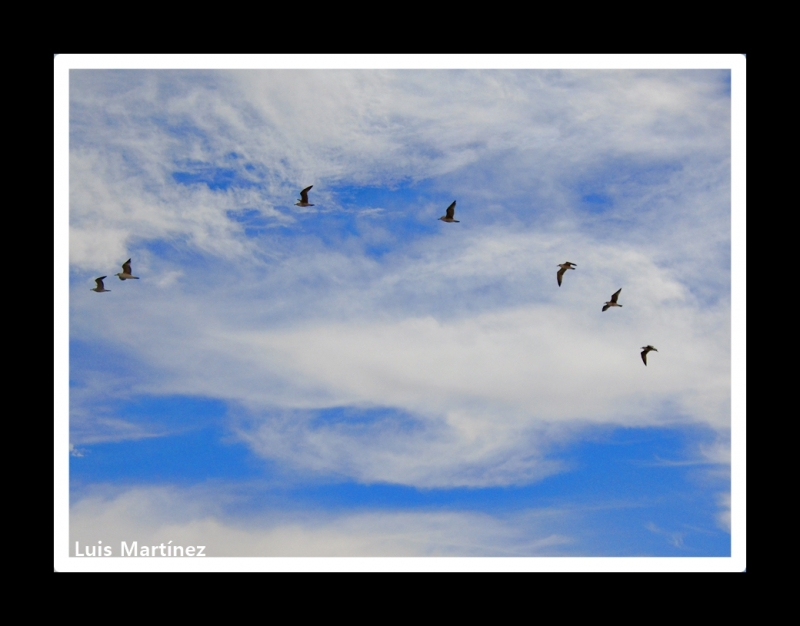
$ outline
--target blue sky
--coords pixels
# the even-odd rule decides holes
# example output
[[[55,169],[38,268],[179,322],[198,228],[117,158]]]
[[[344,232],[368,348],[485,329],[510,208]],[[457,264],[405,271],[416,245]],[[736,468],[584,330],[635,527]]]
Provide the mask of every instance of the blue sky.
[[[731,71],[726,69],[616,70],[71,70],[69,78],[69,543],[118,545],[120,541],[204,543],[210,556],[731,557]],[[128,257],[139,280],[120,282],[114,275]],[[437,221],[454,199],[459,224]],[[602,304],[621,286],[620,307],[601,312]],[[557,287],[557,264],[577,263]],[[644,367],[638,352],[648,343],[657,347]],[[293,205],[309,184],[311,208]],[[103,274],[110,294],[89,291]]]

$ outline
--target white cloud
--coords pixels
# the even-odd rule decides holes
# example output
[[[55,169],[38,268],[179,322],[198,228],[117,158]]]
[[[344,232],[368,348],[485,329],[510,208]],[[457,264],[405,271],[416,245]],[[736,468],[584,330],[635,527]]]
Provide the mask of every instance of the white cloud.
[[[688,533],[686,532],[674,531],[670,531],[660,528],[652,522],[648,522],[645,526],[651,532],[658,535],[664,536],[669,544],[676,548],[681,549],[685,548],[684,539]]]
[[[263,151],[278,141],[293,146],[292,161],[305,164],[306,176],[331,176],[361,174],[363,183],[373,183],[375,174],[420,177],[437,177],[476,161],[484,152],[521,149],[534,151],[554,162],[568,155],[574,160],[579,144],[587,161],[599,153],[675,154],[690,151],[708,152],[727,145],[724,130],[729,119],[721,72],[540,72],[520,71],[498,72],[421,72],[278,71],[274,72],[238,72],[230,75],[240,88],[245,100],[267,121],[256,136]],[[717,145],[701,142],[700,137],[717,137]]]
[[[187,189],[165,183],[166,173],[136,176],[126,170],[125,160],[118,155],[75,149],[70,154],[70,263],[73,268],[105,273],[108,269],[117,267],[130,255],[130,247],[148,240],[163,239],[177,243],[185,242],[203,252],[224,258],[248,259],[254,252],[253,245],[240,235],[240,225],[226,217],[226,211],[240,209],[243,205],[258,206],[262,213],[271,217],[283,219],[280,213],[265,205],[261,195],[250,190],[211,191],[207,187],[195,185]]]
[[[546,444],[586,424],[645,426],[698,423],[723,432],[729,428],[730,392],[729,313],[726,306],[699,309],[688,290],[634,246],[587,245],[578,266],[559,289],[554,276],[566,253],[537,235],[465,239],[461,249],[440,248],[384,268],[346,257],[313,259],[302,254],[265,276],[230,285],[227,271],[177,285],[167,294],[143,281],[98,307],[90,294],[73,296],[73,335],[110,343],[146,365],[126,392],[200,395],[226,399],[263,418],[240,423],[240,433],[258,452],[312,469],[338,472],[367,481],[382,480],[420,485],[505,484],[538,478],[557,469],[544,458]],[[419,428],[405,430],[380,419],[368,428],[334,430],[310,425],[308,411],[346,405],[357,407],[392,407],[409,415]],[[296,275],[310,264],[323,285],[306,294],[279,287],[302,282]],[[600,312],[603,302],[621,285],[623,308]],[[644,368],[639,356],[640,347],[651,343],[658,348]],[[277,301],[293,318],[269,321]],[[126,319],[124,335],[101,319]],[[417,294],[411,311],[403,311],[404,294]],[[480,294],[487,283],[508,295]]]
[[[385,72],[317,71],[221,72],[108,72],[74,71],[71,93],[71,264],[88,270],[114,262],[136,241],[151,238],[183,239],[205,252],[228,258],[252,251],[224,212],[250,205],[276,223],[289,224],[292,218],[273,207],[293,205],[298,189],[313,182],[317,206],[338,206],[323,182],[390,186],[400,181],[435,180],[489,205],[489,216],[503,210],[501,205],[526,200],[560,211],[570,204],[566,187],[621,157],[648,170],[657,162],[677,160],[708,187],[708,171],[729,158],[730,118],[722,72],[687,71],[683,72]],[[176,185],[170,176],[188,163],[232,169],[260,187],[212,191],[201,185]],[[253,170],[242,170],[242,163],[254,163]],[[231,152],[240,156],[234,163],[226,158]]]
[[[730,534],[731,532],[731,494],[729,493],[722,493],[718,495],[718,504],[720,508],[717,517],[718,526]]]
[[[159,277],[154,277],[154,281],[160,288],[164,288],[171,287],[174,283],[185,275],[185,272],[182,270],[173,270],[166,272]]]
[[[222,511],[221,504],[232,500],[223,493],[184,492],[170,487],[133,488],[123,493],[87,496],[72,504],[70,512],[70,554],[74,554],[75,541],[85,545],[110,544],[118,557],[120,542],[156,545],[173,541],[172,545],[205,545],[207,556],[525,556],[561,555],[569,551],[575,540],[556,530],[563,515],[556,511],[531,511],[506,521],[485,514],[465,512],[375,512],[336,514],[316,512],[285,512],[269,509],[249,518],[233,520]]]

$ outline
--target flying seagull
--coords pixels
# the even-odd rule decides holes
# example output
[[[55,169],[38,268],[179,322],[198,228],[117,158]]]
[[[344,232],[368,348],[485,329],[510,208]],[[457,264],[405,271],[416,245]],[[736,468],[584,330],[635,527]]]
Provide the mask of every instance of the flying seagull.
[[[647,363],[647,356],[648,352],[653,351],[659,351],[651,345],[646,345],[648,346],[642,347],[641,357],[646,367]]]
[[[305,207],[314,206],[316,205],[312,204],[308,204],[308,191],[314,186],[312,185],[300,191],[301,198],[299,202],[295,203],[295,206]]]
[[[96,285],[96,287],[90,290],[100,293],[101,292],[109,292],[111,291],[106,289],[105,290],[103,281],[106,277],[107,276],[103,276],[95,279]]]
[[[131,259],[128,259],[122,266],[123,272],[115,274],[120,280],[133,279],[138,279],[140,278],[132,275],[131,264]]]
[[[576,264],[570,262],[566,262],[557,266],[561,268],[557,273],[557,277],[558,285],[561,286],[562,282],[562,278],[567,269],[575,269]]]
[[[602,311],[606,311],[609,307],[622,307],[622,305],[618,304],[617,301],[619,295],[621,291],[621,288],[615,292],[611,297],[610,301],[606,302],[602,310]]]
[[[458,223],[460,221],[454,219],[454,213],[456,204],[456,200],[446,209],[446,215],[439,218],[439,220],[447,222],[454,222]]]

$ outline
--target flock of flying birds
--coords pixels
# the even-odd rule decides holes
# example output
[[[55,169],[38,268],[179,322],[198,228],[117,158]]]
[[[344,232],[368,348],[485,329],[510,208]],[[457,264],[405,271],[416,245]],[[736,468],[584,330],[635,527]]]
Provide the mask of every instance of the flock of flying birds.
[[[557,281],[560,288],[563,276],[568,269],[574,269],[578,266],[574,263],[568,261],[558,266]],[[454,219],[456,200],[447,208],[445,215],[438,219],[445,222],[454,222],[458,223],[460,221]],[[602,310],[604,312],[611,307],[623,307],[618,302],[618,298],[621,291],[621,288],[611,295],[610,300],[605,303]],[[647,354],[651,351],[659,351],[651,345],[642,347],[641,357],[644,364],[647,365]],[[308,203],[307,192],[312,187],[308,187],[301,192],[302,202]],[[297,206],[312,206],[314,205],[303,204],[297,203]]]
[[[140,278],[132,275],[131,259],[128,259],[122,266],[123,272],[115,274],[122,281],[129,279],[136,279]],[[561,286],[563,277],[567,270],[574,269],[578,266],[574,263],[568,261],[558,266],[557,279],[559,287]],[[309,203],[308,192],[314,186],[312,185],[301,190],[299,199],[294,206],[307,207],[316,206]],[[460,221],[454,219],[456,200],[446,209],[446,214],[438,219],[445,222],[452,222],[459,223]],[[605,303],[602,309],[603,312],[612,307],[623,307],[618,302],[618,298],[621,291],[621,288],[611,295],[610,300]],[[90,290],[100,293],[111,291],[104,288],[103,280],[108,276],[103,276],[95,279],[96,287]],[[647,365],[647,354],[651,351],[659,351],[651,345],[642,347],[641,357],[644,364]]]

